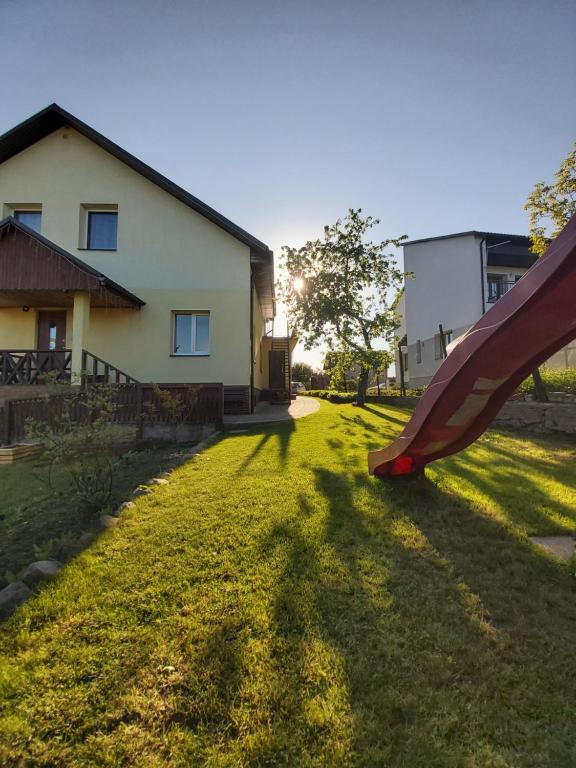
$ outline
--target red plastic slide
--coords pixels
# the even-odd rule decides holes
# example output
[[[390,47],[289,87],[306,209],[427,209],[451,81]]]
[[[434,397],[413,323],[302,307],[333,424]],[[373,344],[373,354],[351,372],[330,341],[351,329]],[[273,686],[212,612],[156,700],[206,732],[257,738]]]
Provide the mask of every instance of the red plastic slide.
[[[574,216],[544,254],[511,290],[506,293],[460,340],[442,364],[418,404],[410,421],[400,436],[387,447],[369,454],[369,472],[381,476],[393,476],[422,473],[426,464],[464,449],[477,439],[489,426],[503,405],[517,387],[535,368],[576,337],[576,216]]]

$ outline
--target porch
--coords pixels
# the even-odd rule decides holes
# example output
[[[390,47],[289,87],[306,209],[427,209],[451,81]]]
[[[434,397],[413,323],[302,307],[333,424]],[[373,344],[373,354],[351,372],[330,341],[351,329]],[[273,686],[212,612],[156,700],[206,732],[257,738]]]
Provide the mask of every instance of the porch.
[[[73,374],[72,349],[44,350],[0,350],[0,388],[17,385],[21,387],[46,384],[51,381],[55,383],[66,382],[84,385],[91,383],[109,383],[120,384],[137,383],[136,379],[107,362],[85,350],[81,351],[81,361],[78,371]]]
[[[14,219],[8,218],[0,222],[0,303],[5,327],[0,350],[0,385],[31,385],[40,383],[49,372],[58,380],[81,385],[85,380],[127,383],[135,381],[133,377],[87,351],[91,308],[102,308],[136,312],[145,304],[142,300],[92,267]],[[18,348],[12,341],[24,340],[31,344],[26,348]]]

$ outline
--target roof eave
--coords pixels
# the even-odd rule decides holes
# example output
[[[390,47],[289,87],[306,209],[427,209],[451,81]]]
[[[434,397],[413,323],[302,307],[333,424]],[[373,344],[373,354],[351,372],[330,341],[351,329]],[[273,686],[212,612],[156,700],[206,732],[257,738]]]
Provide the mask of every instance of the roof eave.
[[[402,247],[409,245],[455,238],[468,236],[485,237],[511,238],[519,240],[520,239],[527,240],[531,239],[526,235],[522,235],[506,233],[487,232],[485,231],[470,230],[446,235],[438,236],[407,241],[402,243]]]

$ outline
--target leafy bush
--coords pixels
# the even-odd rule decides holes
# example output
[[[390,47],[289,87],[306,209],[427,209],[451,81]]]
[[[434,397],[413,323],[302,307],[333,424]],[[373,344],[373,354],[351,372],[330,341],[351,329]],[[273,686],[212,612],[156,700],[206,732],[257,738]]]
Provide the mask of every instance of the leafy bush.
[[[576,369],[572,368],[563,370],[550,369],[543,366],[540,371],[543,382],[548,392],[563,392],[576,394]],[[525,394],[534,394],[534,383],[531,375],[519,386],[519,391]]]
[[[356,393],[346,392],[339,392],[335,390],[310,390],[302,393],[302,394],[327,400],[333,403],[353,403],[356,399]]]
[[[386,389],[382,389],[380,397],[388,398],[393,397],[404,397],[401,392],[399,388],[390,388]],[[407,388],[405,397],[421,397],[424,392],[425,388],[423,387],[419,387],[415,388]],[[376,394],[375,396],[377,399],[378,397]]]
[[[333,390],[308,390],[300,394],[327,400],[333,403],[351,403],[356,402],[357,394],[350,392],[345,392]],[[385,391],[381,396],[373,395],[368,395],[365,401],[370,402],[386,401],[387,398],[394,397],[400,397],[400,390],[390,390]],[[423,388],[415,388],[406,391],[406,397],[420,397],[423,392]]]
[[[52,496],[59,496],[63,490],[57,490],[52,481],[54,469],[59,469],[67,478],[66,494],[71,495],[81,510],[90,513],[100,511],[110,499],[113,487],[114,471],[118,462],[120,447],[126,443],[126,430],[114,423],[114,415],[118,407],[115,401],[113,385],[97,385],[84,390],[65,384],[57,384],[58,393],[51,399],[47,416],[42,419],[27,419],[26,432],[28,438],[40,441],[45,447],[41,463],[45,470],[43,478]]]

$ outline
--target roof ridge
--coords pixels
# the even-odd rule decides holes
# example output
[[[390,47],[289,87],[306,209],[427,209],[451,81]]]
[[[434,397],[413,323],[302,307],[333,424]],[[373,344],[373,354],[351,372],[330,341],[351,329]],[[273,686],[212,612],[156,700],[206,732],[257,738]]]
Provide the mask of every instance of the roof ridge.
[[[67,124],[159,187],[197,212],[251,248],[272,258],[272,252],[266,244],[165,176],[66,110],[54,102],[4,133],[0,137],[0,164],[50,134]],[[58,117],[66,122],[60,122],[53,117]]]

